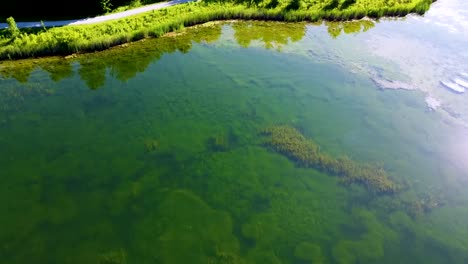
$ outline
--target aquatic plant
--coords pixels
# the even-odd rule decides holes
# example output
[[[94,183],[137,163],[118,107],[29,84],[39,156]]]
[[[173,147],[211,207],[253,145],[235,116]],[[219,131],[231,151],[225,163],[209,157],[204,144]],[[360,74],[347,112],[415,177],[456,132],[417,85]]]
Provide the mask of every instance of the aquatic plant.
[[[24,108],[27,104],[28,100],[37,100],[54,94],[54,89],[47,87],[40,83],[24,83],[20,84],[6,83],[1,87],[0,92],[0,113],[10,113],[18,111]]]
[[[329,174],[340,176],[342,183],[349,184],[356,183],[362,185],[372,192],[379,193],[392,193],[398,190],[397,186],[388,176],[382,168],[365,164],[359,164],[346,157],[339,158],[335,159],[327,154],[322,153],[319,146],[314,142],[305,138],[299,131],[292,127],[288,126],[274,126],[263,129],[261,132],[262,135],[266,136],[265,145],[295,161],[299,166],[315,168]]]
[[[218,251],[217,249],[216,255],[208,258],[208,264],[242,264],[246,262],[240,257],[238,255],[227,252]]]
[[[108,252],[109,253],[105,253],[99,256],[99,260],[98,263],[101,264],[126,264],[126,254],[124,250],[122,249],[120,249],[120,250]]]
[[[416,199],[409,201],[402,201],[405,210],[408,214],[410,216],[414,219],[421,217],[427,214],[433,210],[433,209],[438,208],[444,205],[445,201],[443,197],[433,194],[429,192],[425,197]]]
[[[155,151],[159,149],[159,141],[155,139],[151,138],[148,138],[144,140],[144,144],[146,152],[151,152]]]
[[[221,151],[219,152],[227,151],[229,148],[229,140],[226,136],[222,134],[218,134],[218,135],[213,136],[208,139],[208,148],[216,152]]]
[[[159,208],[153,212],[145,214],[145,218],[136,225],[135,236],[137,244],[135,250],[154,259],[159,259],[158,263],[192,263],[196,264],[217,263],[242,263],[237,255],[240,249],[239,242],[232,232],[232,221],[229,215],[225,212],[213,209],[198,196],[189,191],[183,190],[175,190],[168,193],[164,199],[158,202]]]
[[[372,212],[358,208],[352,210],[351,220],[349,218],[349,222],[357,223],[363,228],[363,232],[355,239],[346,238],[341,240],[333,247],[332,252],[333,257],[337,263],[343,264],[362,263],[379,263],[378,260],[384,256],[385,248],[385,243],[390,242],[399,242],[397,234],[390,228],[382,224]]]
[[[319,245],[307,242],[301,242],[295,247],[294,252],[294,256],[299,259],[302,260],[306,261],[310,261],[313,263],[326,263],[326,262],[323,255],[321,247]]]

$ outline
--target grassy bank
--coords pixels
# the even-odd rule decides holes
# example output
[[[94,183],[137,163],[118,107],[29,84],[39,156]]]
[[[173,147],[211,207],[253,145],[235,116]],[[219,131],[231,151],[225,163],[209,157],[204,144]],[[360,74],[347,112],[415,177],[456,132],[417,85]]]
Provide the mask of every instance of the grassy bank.
[[[103,50],[113,46],[149,37],[158,37],[162,35],[185,27],[216,20],[236,19],[286,21],[293,22],[301,21],[336,20],[344,20],[359,19],[365,17],[378,18],[384,16],[401,16],[411,13],[425,14],[433,0],[396,0],[393,5],[385,4],[390,2],[384,1],[356,0],[357,3],[345,4],[353,0],[340,1],[335,0],[327,1],[314,1],[309,4],[296,0],[288,2],[278,2],[278,0],[273,0],[267,3],[261,2],[257,4],[212,3],[202,2],[185,4],[113,21],[98,24],[75,26],[47,29],[29,33],[23,32],[12,38],[5,29],[0,35],[0,60],[53,55],[66,55],[79,52],[85,52]],[[332,7],[328,4],[337,2]]]

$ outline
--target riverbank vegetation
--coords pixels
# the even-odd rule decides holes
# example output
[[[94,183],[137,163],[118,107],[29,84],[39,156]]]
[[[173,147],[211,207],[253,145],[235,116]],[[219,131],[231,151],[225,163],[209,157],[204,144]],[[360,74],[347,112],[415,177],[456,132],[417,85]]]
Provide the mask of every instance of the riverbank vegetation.
[[[286,44],[300,41],[306,32],[306,23],[262,22],[263,21],[240,22],[211,22],[181,30],[176,33],[167,34],[159,38],[148,39],[114,47],[98,53],[88,53],[77,56],[69,56],[64,59],[60,56],[48,57],[37,59],[12,60],[0,61],[0,78],[12,78],[22,83],[26,83],[34,70],[42,70],[48,72],[51,80],[55,82],[77,75],[93,90],[104,86],[107,72],[111,76],[121,81],[128,81],[139,73],[145,71],[150,64],[156,62],[165,54],[178,51],[184,53],[188,53],[194,43],[211,43],[217,41],[222,35],[222,29],[225,25],[234,29],[234,37],[238,45],[242,47],[249,47],[258,43],[268,49],[274,49],[281,50]],[[367,30],[374,25],[371,20],[357,20],[342,22],[328,22],[323,25],[328,28],[329,35],[334,38],[342,33],[351,34]],[[72,65],[79,64],[79,71]],[[135,57],[140,58],[135,61]]]
[[[79,52],[85,52],[102,50],[117,45],[149,37],[158,37],[166,33],[178,30],[185,27],[216,20],[240,19],[249,20],[266,20],[295,22],[300,21],[318,21],[322,19],[333,21],[359,19],[365,17],[378,18],[386,15],[391,16],[401,16],[410,13],[417,13],[422,14],[428,10],[432,0],[408,0],[390,1],[384,0],[374,1],[360,0],[332,1],[288,0],[279,0],[248,2],[220,2],[210,0],[203,2],[189,3],[104,23],[37,30],[29,33],[22,32],[13,36],[6,30],[0,31],[0,59],[8,59],[55,55],[66,55]]]

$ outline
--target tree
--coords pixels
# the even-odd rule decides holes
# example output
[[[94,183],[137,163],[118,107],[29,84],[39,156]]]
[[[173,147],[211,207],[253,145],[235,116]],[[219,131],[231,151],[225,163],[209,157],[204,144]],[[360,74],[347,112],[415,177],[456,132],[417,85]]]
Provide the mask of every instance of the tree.
[[[102,11],[105,13],[107,13],[111,11],[113,9],[111,9],[113,5],[112,4],[110,0],[101,0],[100,3],[101,3]]]

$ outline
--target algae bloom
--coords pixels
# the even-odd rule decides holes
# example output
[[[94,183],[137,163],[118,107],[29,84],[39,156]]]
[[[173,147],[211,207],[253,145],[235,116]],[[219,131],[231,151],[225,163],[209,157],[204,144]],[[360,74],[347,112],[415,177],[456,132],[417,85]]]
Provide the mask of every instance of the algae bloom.
[[[305,167],[315,168],[325,173],[336,175],[342,177],[342,182],[347,184],[356,183],[365,186],[369,191],[377,193],[394,193],[398,188],[396,184],[390,179],[385,171],[381,168],[366,164],[359,164],[347,157],[338,158],[334,158],[320,151],[319,145],[303,136],[297,129],[287,126],[272,126],[262,130],[262,135],[266,136],[265,146],[266,146],[286,156],[298,164],[298,166]]]

